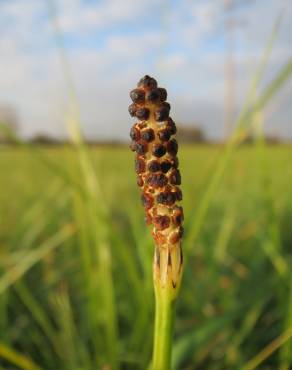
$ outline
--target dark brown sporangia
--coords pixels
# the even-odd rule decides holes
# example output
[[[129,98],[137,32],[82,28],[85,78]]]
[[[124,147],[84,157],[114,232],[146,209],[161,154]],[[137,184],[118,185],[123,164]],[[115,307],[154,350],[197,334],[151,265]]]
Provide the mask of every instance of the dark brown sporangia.
[[[144,207],[147,224],[152,224],[153,228],[152,234],[156,245],[156,262],[163,269],[161,258],[167,259],[163,271],[165,280],[167,273],[167,266],[172,265],[172,284],[175,285],[179,278],[182,262],[181,241],[183,234],[183,210],[179,203],[182,199],[182,194],[180,189],[181,179],[177,158],[178,144],[174,137],[176,130],[176,125],[169,115],[170,111],[170,104],[166,102],[167,92],[164,88],[158,87],[155,79],[146,74],[138,83],[136,88],[129,93],[133,103],[129,106],[129,112],[132,117],[136,117],[139,121],[132,126],[130,133],[132,141],[130,148],[136,152],[135,167],[137,175],[137,183],[141,190],[141,199]]]

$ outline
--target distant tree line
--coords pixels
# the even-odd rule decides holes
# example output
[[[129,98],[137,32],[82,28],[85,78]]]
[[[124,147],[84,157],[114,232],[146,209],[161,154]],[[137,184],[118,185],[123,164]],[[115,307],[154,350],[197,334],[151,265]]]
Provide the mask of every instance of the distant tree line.
[[[11,142],[12,140],[12,136],[16,134],[18,129],[18,116],[16,111],[12,106],[8,105],[1,104],[0,107],[0,143],[7,142]]]
[[[195,126],[191,127],[192,126],[187,126],[179,125],[177,133],[177,140],[182,143],[193,143],[206,142],[207,140],[204,131],[200,128]],[[38,134],[28,141],[33,144],[46,145],[58,145],[67,144],[66,141],[55,138],[42,134]],[[117,145],[125,143],[117,140],[106,140],[102,141],[98,140],[94,140],[85,140],[87,144],[92,145],[98,144],[101,145]]]
[[[264,139],[267,144],[273,145],[281,143],[281,139],[276,135],[270,134],[265,134]],[[246,145],[255,143],[257,140],[256,136],[251,134],[250,134],[246,136],[241,143],[241,144]]]
[[[205,133],[201,127],[197,126],[193,126],[179,125],[178,127],[177,136],[177,140],[182,143],[200,143],[207,142],[207,139]]]
[[[210,142],[207,137],[203,129],[199,126],[194,124],[192,125],[187,125],[179,124],[176,136],[178,141],[181,143],[208,143],[217,144],[214,141]],[[11,111],[7,110],[5,115],[6,121],[0,120],[0,143],[11,144],[15,143],[14,137],[16,136],[18,126],[15,114]],[[27,143],[38,145],[49,146],[70,145],[71,143],[67,140],[54,137],[44,134],[38,134],[27,140]],[[126,141],[111,139],[113,140],[102,140],[85,139],[85,142],[89,145],[108,145],[113,146],[124,145]],[[265,135],[265,141],[269,144],[277,144],[282,141],[275,135]],[[243,145],[251,144],[256,141],[254,136],[250,134],[240,143]],[[2,117],[3,115],[3,109],[2,111]]]

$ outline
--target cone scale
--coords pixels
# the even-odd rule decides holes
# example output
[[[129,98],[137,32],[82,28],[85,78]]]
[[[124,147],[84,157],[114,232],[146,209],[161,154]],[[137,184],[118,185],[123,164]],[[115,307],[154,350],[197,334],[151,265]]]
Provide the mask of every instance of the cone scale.
[[[155,245],[153,268],[153,274],[156,306],[155,313],[154,348],[152,366],[152,370],[170,370],[172,337],[175,312],[175,303],[180,286],[183,266],[183,256],[181,246],[181,241],[183,234],[183,209],[179,204],[182,199],[182,193],[179,187],[181,180],[177,155],[178,145],[174,137],[176,130],[176,125],[169,115],[170,111],[170,104],[166,102],[167,96],[166,90],[157,86],[156,80],[146,75],[138,83],[136,88],[129,93],[133,103],[129,106],[129,114],[139,120],[131,128],[130,134],[132,141],[130,148],[136,153],[135,164],[135,169],[137,176],[137,183],[141,190],[141,198],[145,211],[146,223],[152,227],[152,234]]]

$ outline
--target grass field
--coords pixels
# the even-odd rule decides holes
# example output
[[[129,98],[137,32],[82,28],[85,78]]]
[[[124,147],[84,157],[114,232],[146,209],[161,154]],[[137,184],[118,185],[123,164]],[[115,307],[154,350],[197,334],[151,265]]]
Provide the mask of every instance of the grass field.
[[[90,162],[84,149],[60,148],[37,149],[20,147],[4,148],[0,149],[0,356],[0,369],[31,369],[72,370],[147,369],[151,358],[153,322],[152,260],[153,244],[149,231],[145,226],[133,169],[133,154],[126,148],[105,147],[89,149]],[[292,185],[291,146],[266,146],[262,145],[243,146],[235,151],[226,165],[225,170],[211,186],[222,150],[219,146],[181,147],[179,156],[183,183],[186,234],[184,239],[185,271],[178,306],[173,358],[173,369],[192,369],[221,370],[236,369],[249,370],[254,368],[288,370],[292,368],[292,295],[291,263],[292,259]]]

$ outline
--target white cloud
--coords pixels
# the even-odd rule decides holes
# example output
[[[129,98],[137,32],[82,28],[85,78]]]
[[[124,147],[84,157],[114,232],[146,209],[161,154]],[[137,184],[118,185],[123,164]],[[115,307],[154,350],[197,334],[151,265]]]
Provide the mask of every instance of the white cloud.
[[[59,18],[62,31],[67,33],[86,32],[103,28],[108,28],[113,25],[117,25],[126,22],[138,20],[153,9],[159,5],[159,1],[150,0],[148,1],[120,0],[102,1],[98,3],[93,3],[85,5],[82,1],[77,1],[75,0],[71,6],[67,7],[67,3],[59,0],[58,5]]]
[[[85,131],[89,135],[110,137],[114,135],[126,137],[130,120],[127,111],[129,100],[127,91],[131,89],[141,74],[153,74],[168,87],[170,99],[173,104],[173,114],[177,119],[202,122],[214,136],[219,135],[222,124],[225,52],[222,44],[222,10],[220,1],[198,1],[184,0],[167,9],[153,0],[144,0],[138,3],[132,0],[106,1],[84,5],[83,0],[58,0],[58,12],[65,35],[78,40],[70,46],[68,53],[80,102]],[[0,3],[0,70],[5,72],[0,75],[0,102],[11,103],[18,107],[23,125],[23,134],[28,135],[42,131],[54,134],[64,131],[64,114],[66,103],[66,91],[48,11],[44,3],[36,0],[26,0],[25,4],[19,0]],[[281,7],[274,2],[261,0],[255,3],[253,12],[245,10],[238,14],[249,15],[249,23],[235,32],[239,42],[236,57],[238,75],[237,84],[239,102],[245,95],[250,75],[269,35],[275,15]],[[273,52],[267,73],[267,80],[271,79],[290,54],[289,22],[292,18],[291,5],[286,12],[278,42]],[[156,22],[155,30],[143,24],[160,12],[165,16],[165,23]],[[281,121],[286,132],[289,111],[284,107],[289,103],[283,101],[281,108]],[[102,44],[87,43],[88,38],[102,37]],[[249,42],[241,42],[249,31]],[[291,94],[291,87],[286,89],[286,94]],[[265,17],[261,16],[265,8]]]
[[[187,65],[191,63],[190,62],[186,56],[187,55],[181,54],[173,54],[168,57],[164,58],[163,59],[161,62],[161,67],[170,73],[175,73],[178,69],[182,69],[189,66]]]

